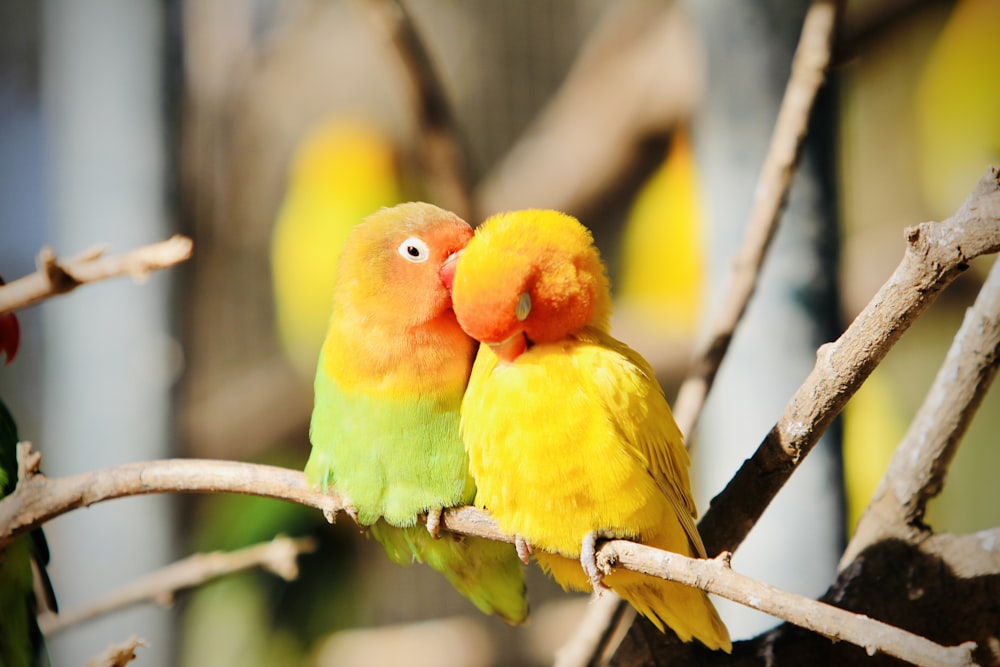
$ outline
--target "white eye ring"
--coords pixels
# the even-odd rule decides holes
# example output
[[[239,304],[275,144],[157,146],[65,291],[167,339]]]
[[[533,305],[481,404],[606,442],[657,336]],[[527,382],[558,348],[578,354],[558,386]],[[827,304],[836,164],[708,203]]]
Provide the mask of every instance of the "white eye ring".
[[[397,248],[397,252],[406,260],[415,263],[421,263],[429,260],[429,250],[426,243],[421,239],[417,237],[409,237]]]

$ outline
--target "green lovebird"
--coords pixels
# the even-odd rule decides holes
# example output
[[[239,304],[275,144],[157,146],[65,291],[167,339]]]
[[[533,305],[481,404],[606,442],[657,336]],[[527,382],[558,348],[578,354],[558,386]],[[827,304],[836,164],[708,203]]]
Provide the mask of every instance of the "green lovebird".
[[[0,667],[31,667],[48,663],[42,636],[36,621],[37,605],[34,589],[33,559],[37,565],[46,596],[46,606],[55,611],[55,602],[50,583],[44,570],[49,558],[48,548],[41,529],[18,538],[0,550]],[[5,404],[0,400],[0,499],[14,491],[18,478],[17,445],[19,438],[16,425]],[[19,338],[19,329],[14,313],[2,313],[0,317],[0,353],[5,353],[8,364],[16,354]]]
[[[479,538],[435,534],[416,523],[420,512],[436,518],[442,508],[472,503],[476,491],[459,431],[459,412],[477,344],[460,329],[451,306],[450,290],[457,255],[474,234],[468,224],[455,215],[426,203],[406,203],[374,213],[353,229],[343,247],[337,270],[331,319],[319,360],[315,383],[315,401],[310,430],[312,451],[304,472],[312,485],[344,494],[358,523],[365,525],[395,563],[423,562],[442,573],[453,586],[486,614],[494,613],[510,624],[522,623],[528,613],[523,569],[513,546]]]

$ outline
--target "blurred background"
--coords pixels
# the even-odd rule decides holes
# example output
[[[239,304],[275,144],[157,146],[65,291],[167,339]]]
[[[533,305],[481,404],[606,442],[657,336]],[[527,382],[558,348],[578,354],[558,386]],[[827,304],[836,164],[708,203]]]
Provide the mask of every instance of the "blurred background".
[[[68,256],[100,243],[118,252],[180,232],[195,239],[195,258],[138,286],[124,280],[99,284],[20,313],[24,337],[18,361],[0,372],[0,393],[54,477],[139,460],[176,456],[249,460],[301,468],[307,457],[312,378],[339,244],[351,225],[381,206],[419,198],[462,210],[472,224],[499,210],[532,206],[565,209],[596,231],[616,289],[615,333],[653,361],[669,399],[677,392],[693,345],[719,303],[738,246],[808,3],[790,0],[672,2],[571,0],[406,1],[406,10],[440,80],[455,126],[465,200],[441,179],[405,64],[390,38],[398,6],[373,0],[90,0],[6,0],[0,4],[0,273],[9,280],[30,272],[42,244]],[[902,255],[904,226],[951,215],[990,164],[1000,164],[1000,67],[994,53],[1000,10],[996,0],[861,0],[848,2],[830,79],[819,100],[799,173],[760,285],[695,434],[694,482],[702,509],[758,444],[812,367],[816,346],[835,337],[890,275]],[[63,609],[70,610],[193,551],[236,548],[281,534],[314,536],[320,545],[292,584],[260,572],[233,576],[179,596],[174,607],[143,606],[65,631],[49,640],[54,664],[80,664],[107,645],[135,633],[149,640],[136,665],[544,665],[587,608],[585,596],[568,596],[530,567],[531,623],[516,630],[479,614],[432,570],[396,567],[347,519],[328,526],[319,513],[288,504],[223,496],[134,498],[74,512],[47,525],[54,583]],[[737,570],[814,597],[831,583],[841,548],[935,373],[992,257],[961,276],[891,352],[736,554]],[[1000,524],[1000,496],[991,477],[999,465],[1000,400],[993,391],[979,412],[927,520],[938,531],[970,532]],[[725,604],[722,611],[736,638],[773,626],[773,619]]]

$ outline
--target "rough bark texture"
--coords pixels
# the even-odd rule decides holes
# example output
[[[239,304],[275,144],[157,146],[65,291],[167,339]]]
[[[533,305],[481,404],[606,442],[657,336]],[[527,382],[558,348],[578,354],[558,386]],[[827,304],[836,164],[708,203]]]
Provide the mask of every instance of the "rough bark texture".
[[[975,663],[1000,666],[1000,529],[969,535],[934,535],[921,521],[926,501],[940,490],[958,443],[997,370],[1000,268],[995,266],[957,336],[919,413],[899,448],[842,562],[840,575],[821,600],[892,624],[946,646],[976,641]],[[835,416],[906,329],[974,257],[1000,249],[1000,171],[991,167],[956,214],[941,223],[924,223],[906,230],[907,247],[900,265],[880,291],[838,340],[819,349],[817,364],[765,441],[715,500],[700,527],[710,554],[735,549]],[[634,624],[614,657],[612,665],[635,667],[649,665],[797,665],[906,664],[896,659],[841,642],[837,644],[806,630],[786,624],[734,647],[733,656],[710,652],[698,645],[680,645],[642,620]]]
[[[994,531],[981,537],[941,535],[913,544],[892,538],[868,548],[844,571],[822,600],[852,611],[860,612],[945,645],[955,645],[971,640],[979,644],[973,658],[981,665],[1000,665],[995,639],[1000,622],[1000,557],[993,546],[998,536]],[[786,623],[751,640],[736,642],[731,657],[694,644],[679,644],[675,637],[661,634],[646,621],[638,621],[624,641],[611,664],[633,667],[714,665],[740,667],[755,665],[872,666],[906,665],[903,661],[880,654],[869,656],[864,649],[844,642],[834,643],[814,633]]]

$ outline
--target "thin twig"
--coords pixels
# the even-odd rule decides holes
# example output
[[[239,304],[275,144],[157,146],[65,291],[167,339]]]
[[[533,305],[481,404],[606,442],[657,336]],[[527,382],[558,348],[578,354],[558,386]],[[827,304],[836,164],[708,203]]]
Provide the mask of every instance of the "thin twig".
[[[773,587],[735,572],[730,567],[727,553],[716,559],[695,559],[628,541],[616,540],[603,545],[598,552],[598,563],[600,567],[618,566],[699,588],[779,618],[796,617],[794,623],[836,641],[846,641],[863,648],[871,655],[882,653],[925,667],[964,666],[973,665],[974,642],[966,642],[958,646],[944,647],[930,640],[863,615],[851,612]]]
[[[26,307],[51,297],[69,292],[82,284],[128,275],[137,281],[143,280],[153,271],[171,267],[190,258],[194,246],[189,238],[177,235],[167,240],[139,247],[120,255],[105,258],[101,249],[91,250],[66,260],[58,260],[51,248],[45,247],[39,253],[37,271],[0,287],[0,313]]]
[[[428,52],[401,0],[365,0],[360,4],[387,35],[407,79],[416,119],[421,135],[421,157],[434,202],[467,220],[477,220],[471,197],[471,180],[456,123],[439,77]]]
[[[219,551],[195,554],[164,567],[86,606],[60,614],[49,613],[38,616],[39,626],[47,638],[67,628],[117,610],[143,602],[153,601],[163,606],[171,606],[177,593],[234,573],[260,567],[290,581],[298,577],[297,556],[316,550],[316,542],[310,538],[293,538],[278,536],[272,540],[229,552]]]
[[[760,174],[745,237],[734,261],[732,274],[723,304],[709,334],[696,353],[690,372],[680,388],[674,404],[674,416],[683,434],[692,434],[712,384],[738,325],[754,292],[759,273],[785,204],[808,127],[817,94],[824,82],[831,57],[833,41],[841,2],[837,0],[814,0],[805,18],[800,40],[792,62],[791,73],[781,105],[767,155]]]
[[[282,499],[323,510],[329,519],[344,507],[344,501],[337,496],[309,490],[302,472],[264,465],[221,461],[176,459],[123,465],[118,467],[56,479],[37,474],[21,479],[12,494],[0,502],[0,548],[18,535],[68,511],[104,500],[133,495],[167,492],[230,492]],[[834,613],[829,626],[823,619],[828,606],[801,596],[779,595],[778,590],[745,577],[717,574],[720,566],[616,539],[598,550],[603,563],[647,573],[713,592],[765,611],[791,623],[862,646],[868,650],[897,654],[895,642],[903,631],[887,634],[881,623],[854,614],[846,635],[839,627],[844,619]],[[442,526],[451,532],[510,542],[512,538],[499,532],[495,522],[485,513],[470,507],[458,507],[443,512]],[[926,641],[905,632],[919,646]],[[776,596],[777,603],[768,603],[767,596]],[[950,657],[944,664],[972,664],[954,662]]]
[[[990,167],[958,212],[944,222],[922,224],[906,229],[907,249],[895,272],[840,337],[818,349],[816,365],[752,457],[746,461],[710,506],[699,526],[708,554],[736,550],[774,497],[856,391],[910,325],[967,266],[973,258],[1000,250],[1000,172]]]
[[[925,530],[922,522],[927,502],[940,492],[950,463],[965,432],[997,373],[1000,356],[1000,263],[995,262],[974,304],[967,312],[963,322],[934,381],[903,439],[897,447],[883,478],[858,524],[856,531],[841,560],[841,569],[854,560],[859,553],[875,542],[890,536],[910,537]]]

